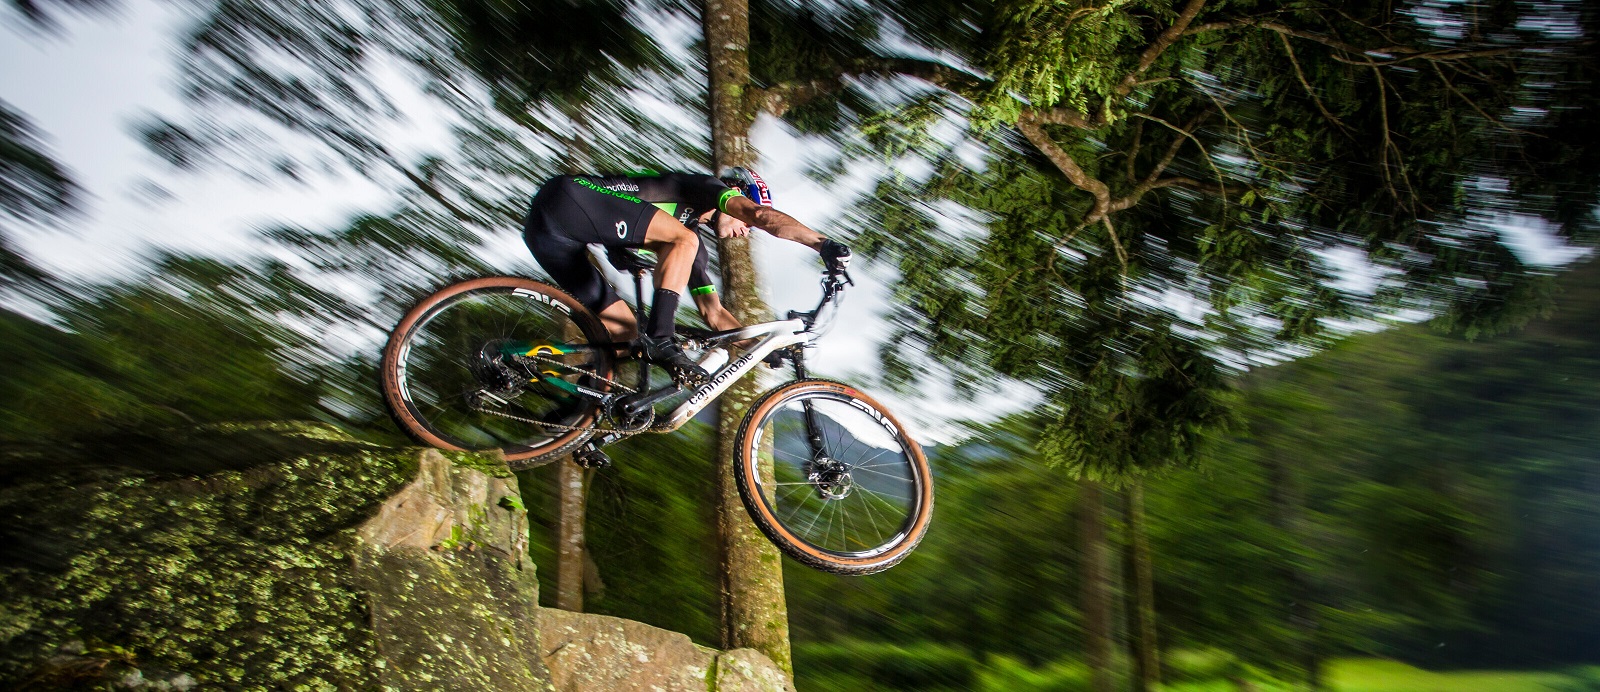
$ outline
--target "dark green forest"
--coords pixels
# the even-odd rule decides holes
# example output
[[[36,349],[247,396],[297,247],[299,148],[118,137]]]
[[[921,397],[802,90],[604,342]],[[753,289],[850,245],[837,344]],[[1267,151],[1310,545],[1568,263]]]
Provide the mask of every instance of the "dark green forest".
[[[1198,466],[1147,479],[1146,498],[1160,632],[1170,681],[1239,675],[1296,680],[1309,650],[1322,659],[1356,655],[1392,657],[1430,667],[1546,669],[1600,660],[1600,383],[1600,267],[1587,266],[1562,281],[1555,313],[1512,335],[1471,341],[1416,324],[1350,337],[1322,354],[1251,372],[1241,380],[1240,425],[1207,445]],[[1079,680],[1082,643],[1074,511],[1076,486],[1065,474],[1042,463],[1035,445],[1038,423],[1023,416],[973,428],[967,442],[930,449],[939,484],[937,522],[915,556],[888,574],[865,578],[832,577],[791,564],[786,571],[800,685],[968,688],[982,669],[1015,674],[1014,682],[1059,678],[1064,690]],[[710,553],[706,475],[711,441],[704,430],[675,439],[638,439],[617,454],[618,466],[595,476],[590,489],[589,537],[596,573],[588,581],[590,610],[644,620],[715,642],[715,556]],[[551,561],[553,473],[526,473],[525,494],[548,532],[534,541],[541,565]],[[1126,537],[1113,517],[1110,532]]]
[[[1321,354],[1251,371],[1238,381],[1238,422],[1206,443],[1196,465],[1144,479],[1164,677],[1174,683],[1212,679],[1293,680],[1341,656],[1381,656],[1437,668],[1550,669],[1600,661],[1600,468],[1600,267],[1590,264],[1561,278],[1553,313],[1512,334],[1469,341],[1417,323],[1351,336]],[[981,684],[1074,690],[1084,680],[1075,509],[1079,485],[1038,458],[1039,421],[1024,415],[972,427],[961,444],[930,447],[939,490],[936,524],[914,557],[884,575],[839,578],[789,564],[785,572],[801,688],[969,688]],[[334,418],[340,379],[283,367],[282,352],[308,345],[226,301],[229,273],[218,264],[171,259],[163,279],[112,285],[63,309],[59,327],[9,313],[4,320],[4,441],[10,449],[134,440],[151,429],[223,420]],[[587,608],[681,631],[708,645],[716,641],[716,556],[711,540],[711,431],[697,424],[674,436],[637,438],[616,449],[617,466],[592,474],[589,486]],[[554,466],[522,473],[523,497],[534,521],[532,554],[545,582],[553,579]],[[379,441],[398,439],[385,420],[344,417],[343,424]],[[1128,533],[1114,498],[1105,517],[1113,544],[1124,550]],[[1124,584],[1128,567],[1116,560],[1112,582]],[[250,304],[268,306],[271,292],[250,295]]]

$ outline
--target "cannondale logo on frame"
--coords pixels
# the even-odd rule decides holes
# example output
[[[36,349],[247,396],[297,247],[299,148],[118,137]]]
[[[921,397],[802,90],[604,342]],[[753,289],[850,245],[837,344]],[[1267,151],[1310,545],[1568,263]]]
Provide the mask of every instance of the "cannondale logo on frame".
[[[627,237],[628,227],[625,221],[618,221],[615,227],[617,236],[619,239]]]

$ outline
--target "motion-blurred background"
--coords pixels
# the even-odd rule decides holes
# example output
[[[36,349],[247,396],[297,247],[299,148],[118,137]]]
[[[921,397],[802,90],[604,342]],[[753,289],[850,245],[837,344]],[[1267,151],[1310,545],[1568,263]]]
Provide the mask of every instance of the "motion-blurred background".
[[[673,0],[172,0],[10,0],[0,11],[0,441],[28,450],[227,420],[322,420],[376,441],[401,443],[375,390],[377,348],[404,308],[451,279],[497,272],[541,276],[521,243],[519,219],[539,182],[557,173],[754,164],[773,186],[776,206],[857,248],[859,291],[816,355],[816,370],[878,391],[923,440],[936,472],[937,513],[927,541],[902,566],[869,578],[832,577],[786,562],[783,572],[796,681],[801,689],[1328,689],[1347,690],[1600,689],[1600,604],[1600,275],[1589,261],[1600,217],[1594,48],[1600,5],[1576,0],[1234,1],[751,0],[741,44],[705,41],[709,25],[744,11]],[[546,601],[683,631],[704,645],[727,645],[714,524],[715,421],[619,445],[614,468],[587,476],[582,580],[557,584],[558,467],[521,474]],[[817,260],[804,248],[757,239],[755,277],[774,312],[814,302]],[[723,112],[708,86],[707,49],[748,56]]]

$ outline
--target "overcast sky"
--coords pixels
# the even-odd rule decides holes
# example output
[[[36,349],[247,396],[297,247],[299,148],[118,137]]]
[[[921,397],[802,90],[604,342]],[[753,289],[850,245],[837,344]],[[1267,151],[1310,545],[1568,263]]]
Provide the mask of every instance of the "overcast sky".
[[[152,112],[180,112],[174,89],[173,35],[186,19],[173,5],[146,0],[126,0],[110,16],[66,17],[60,32],[42,35],[19,29],[20,21],[7,7],[0,42],[0,97],[29,117],[43,133],[57,159],[66,165],[87,193],[86,216],[70,221],[62,231],[27,234],[20,240],[35,261],[68,275],[99,278],[129,269],[152,245],[219,255],[251,250],[250,232],[267,221],[280,220],[315,226],[336,224],[357,210],[381,207],[388,197],[379,187],[353,177],[311,178],[306,186],[288,183],[256,184],[228,174],[182,175],[169,170],[130,135],[132,126]],[[173,197],[164,199],[145,190],[155,180]]]

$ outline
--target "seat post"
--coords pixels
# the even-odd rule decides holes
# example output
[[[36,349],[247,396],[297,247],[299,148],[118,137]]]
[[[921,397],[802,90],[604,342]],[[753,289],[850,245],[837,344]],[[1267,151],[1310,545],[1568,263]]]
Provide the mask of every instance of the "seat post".
[[[639,331],[643,331],[647,312],[643,297],[643,287],[645,270],[641,269],[634,269],[632,272],[634,279],[636,297],[634,310]]]
[[[647,314],[643,297],[644,276],[647,270],[636,268],[631,271],[634,278],[636,298],[634,309],[637,334],[643,335],[647,326]],[[641,358],[638,362],[638,375],[636,387],[639,396],[648,391],[650,383],[650,364]]]

